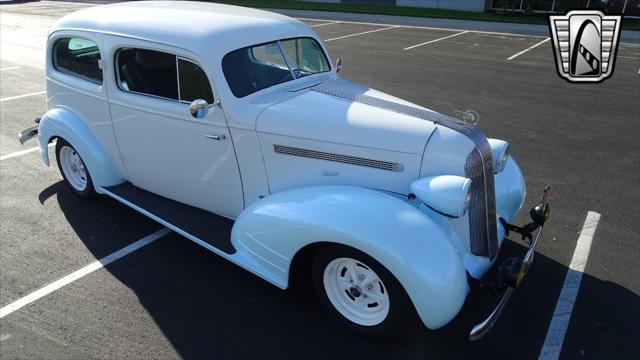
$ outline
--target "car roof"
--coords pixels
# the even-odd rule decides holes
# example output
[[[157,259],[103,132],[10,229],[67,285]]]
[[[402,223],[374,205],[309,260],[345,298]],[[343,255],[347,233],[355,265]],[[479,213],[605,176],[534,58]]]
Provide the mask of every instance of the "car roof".
[[[84,9],[64,16],[50,29],[50,34],[60,30],[76,30],[95,31],[132,37],[180,47],[197,52],[201,48],[215,49],[223,54],[239,48],[283,38],[303,36],[315,36],[308,26],[300,21],[286,16],[266,11],[230,5],[188,1],[134,1],[98,6]]]

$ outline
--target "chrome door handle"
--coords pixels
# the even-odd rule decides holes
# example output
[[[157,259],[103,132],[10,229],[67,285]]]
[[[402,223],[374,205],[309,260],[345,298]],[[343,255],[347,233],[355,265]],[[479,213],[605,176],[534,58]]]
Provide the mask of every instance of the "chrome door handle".
[[[216,140],[222,140],[226,139],[226,136],[224,134],[216,135],[208,134],[204,136],[207,137],[205,138]]]

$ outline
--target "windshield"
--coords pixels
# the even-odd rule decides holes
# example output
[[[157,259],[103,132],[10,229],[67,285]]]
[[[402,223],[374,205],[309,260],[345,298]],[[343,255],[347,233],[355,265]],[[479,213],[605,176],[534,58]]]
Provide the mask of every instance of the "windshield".
[[[305,37],[281,40],[236,50],[224,56],[222,63],[223,72],[231,90],[236,97],[240,98],[271,86],[313,74],[330,71],[330,67],[326,56],[321,47],[315,39]]]

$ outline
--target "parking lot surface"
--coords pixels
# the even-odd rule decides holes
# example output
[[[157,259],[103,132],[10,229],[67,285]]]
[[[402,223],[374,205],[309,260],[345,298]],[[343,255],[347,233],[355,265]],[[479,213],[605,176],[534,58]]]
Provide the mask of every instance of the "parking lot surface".
[[[640,319],[640,140],[640,44],[621,43],[613,77],[600,84],[571,84],[557,76],[550,42],[543,37],[303,19],[325,40],[332,57],[344,59],[341,76],[452,116],[469,109],[479,112],[481,129],[490,137],[508,140],[527,180],[527,207],[536,202],[545,183],[552,184],[551,215],[532,270],[491,333],[478,342],[467,342],[469,328],[486,317],[495,301],[489,294],[474,289],[458,318],[440,330],[431,331],[416,323],[401,339],[368,339],[345,330],[325,316],[305,283],[283,292],[173,232],[163,236],[61,287],[55,282],[96,261],[161,230],[162,226],[111,199],[79,200],[64,186],[53,158],[50,169],[43,166],[33,141],[21,147],[14,135],[32,124],[34,117],[45,113],[44,54],[47,28],[60,16],[92,4],[47,1],[0,4],[0,306],[4,308],[42,288],[48,293],[9,313],[0,313],[0,357],[5,358],[86,359],[99,358],[333,358],[338,359],[515,358],[620,359],[637,357],[638,323]],[[506,241],[500,258],[522,254],[526,249],[517,237]],[[586,236],[588,212],[600,214],[593,237]],[[564,296],[573,292],[567,279],[581,278],[575,298]],[[524,211],[518,223],[527,221]],[[558,303],[570,306],[556,310]],[[562,327],[563,317],[570,321]]]

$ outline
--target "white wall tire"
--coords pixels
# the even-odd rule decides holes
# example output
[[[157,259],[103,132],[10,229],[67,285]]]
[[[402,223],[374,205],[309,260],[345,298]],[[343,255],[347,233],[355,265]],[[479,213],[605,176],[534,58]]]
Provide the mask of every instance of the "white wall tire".
[[[352,330],[370,335],[397,335],[403,331],[413,313],[413,306],[401,285],[390,272],[374,259],[367,255],[357,250],[343,246],[331,246],[319,250],[314,257],[312,272],[313,283],[318,297],[325,310],[341,323]]]
[[[95,191],[93,185],[91,177],[87,168],[79,153],[69,143],[62,139],[58,139],[56,145],[56,156],[59,169],[66,183],[74,193],[83,197],[90,197],[95,195]]]

